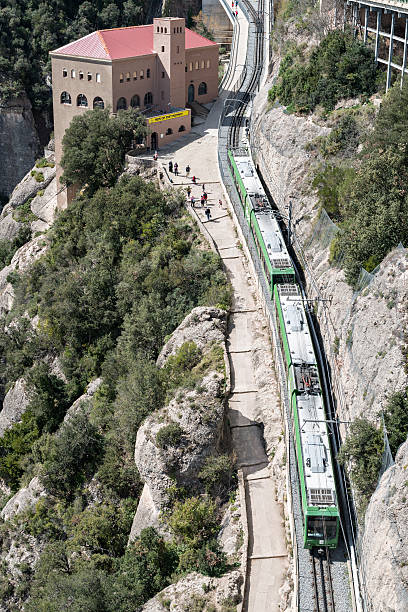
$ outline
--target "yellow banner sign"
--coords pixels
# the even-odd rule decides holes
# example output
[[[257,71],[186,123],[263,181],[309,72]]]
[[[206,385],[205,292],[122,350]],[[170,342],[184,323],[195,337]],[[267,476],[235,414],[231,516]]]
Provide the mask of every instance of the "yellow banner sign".
[[[182,111],[181,111],[169,114],[162,115],[154,117],[148,119],[148,123],[154,123],[164,121],[175,118],[186,116],[189,114],[189,110],[184,110]]]

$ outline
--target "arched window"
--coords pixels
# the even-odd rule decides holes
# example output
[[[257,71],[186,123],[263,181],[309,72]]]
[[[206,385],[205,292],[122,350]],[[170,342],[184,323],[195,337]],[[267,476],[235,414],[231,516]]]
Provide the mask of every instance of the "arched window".
[[[193,64],[191,61],[189,64],[189,70],[192,71],[193,69]]]
[[[181,125],[178,130],[178,132],[184,132],[185,130],[185,126],[183,125]]]
[[[144,70],[142,70],[144,69],[140,70],[140,79],[144,79]]]
[[[205,82],[201,82],[199,85],[198,90],[198,95],[202,95],[207,94],[207,85]]]
[[[92,79],[92,73],[88,72],[87,75],[88,82],[89,81],[93,80]]]
[[[201,62],[201,69],[204,69],[205,67],[205,63],[203,59]]]
[[[101,82],[101,77],[100,73],[96,73],[96,82],[99,83]]]
[[[135,108],[140,107],[140,99],[139,95],[135,94],[131,99],[130,104],[131,107]]]
[[[198,70],[199,68],[199,61],[196,61],[195,64],[195,69]]]
[[[124,79],[124,77],[123,73],[120,73],[120,83],[123,83]]]
[[[93,101],[93,108],[96,109],[104,109],[104,103],[103,99],[99,97],[95,97]]]
[[[129,71],[126,75],[126,81],[127,81],[129,82],[131,78],[130,72]]]
[[[135,70],[133,73],[133,79],[134,81],[137,80],[137,73]]]
[[[84,74],[81,70],[79,73],[79,79],[82,80],[84,78]]]
[[[146,77],[149,78],[150,78],[150,72],[151,72],[149,68],[146,70]]]
[[[118,111],[121,110],[126,110],[127,106],[127,102],[125,98],[124,97],[120,97],[117,102],[116,110]]]
[[[65,91],[64,90],[61,94],[60,101],[63,104],[71,104],[71,97],[69,93]]]
[[[173,130],[170,128],[168,128],[166,132],[166,135],[171,135],[173,134]]]
[[[153,104],[153,96],[152,92],[147,92],[144,97],[144,106]]]
[[[71,72],[71,78],[76,78],[76,73],[74,69],[72,69]]]
[[[159,33],[160,29],[158,25],[157,28],[157,33]]]
[[[164,28],[164,33],[167,33],[167,27]]]
[[[207,68],[210,68],[211,62],[210,64],[210,60],[207,60]]]
[[[63,69],[63,77],[67,77],[68,75],[68,71],[67,69]]]
[[[83,94],[79,94],[77,97],[77,106],[86,107],[88,106],[88,102],[86,96]]]

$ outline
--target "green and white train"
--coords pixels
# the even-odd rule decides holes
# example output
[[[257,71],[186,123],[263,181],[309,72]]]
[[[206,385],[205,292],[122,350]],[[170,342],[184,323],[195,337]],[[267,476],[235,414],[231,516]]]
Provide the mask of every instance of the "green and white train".
[[[337,548],[339,535],[339,514],[333,465],[326,418],[326,412],[320,381],[319,368],[304,306],[304,300],[299,286],[296,281],[295,270],[275,214],[266,195],[249,153],[245,150],[229,151],[228,155],[230,170],[239,195],[246,221],[249,227],[263,267],[263,271],[275,308],[282,354],[285,365],[297,462],[303,517],[303,536],[305,548],[322,547]]]

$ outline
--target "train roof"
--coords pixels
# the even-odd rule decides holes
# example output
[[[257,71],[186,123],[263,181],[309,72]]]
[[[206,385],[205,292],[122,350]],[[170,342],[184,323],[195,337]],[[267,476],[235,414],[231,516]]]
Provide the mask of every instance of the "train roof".
[[[304,479],[308,505],[322,507],[332,506],[336,505],[336,495],[326,418],[315,355],[301,293],[297,285],[278,285],[278,290],[287,340],[292,359],[294,380],[297,391],[297,404],[299,420],[299,428],[305,478]]]
[[[292,263],[279,225],[273,212],[270,210],[257,210],[255,213],[270,261],[274,268],[292,268]]]
[[[297,285],[280,285],[278,288],[279,296],[288,343],[292,361],[295,364],[316,364],[316,359],[307,320],[302,297]]]
[[[248,154],[238,153],[234,153],[234,159],[240,175],[249,196],[260,196],[265,197],[264,189],[253,164],[252,158]]]

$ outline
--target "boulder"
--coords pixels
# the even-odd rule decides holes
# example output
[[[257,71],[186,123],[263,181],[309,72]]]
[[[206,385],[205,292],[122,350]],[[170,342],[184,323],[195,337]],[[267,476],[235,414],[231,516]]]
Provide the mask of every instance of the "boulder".
[[[20,489],[6,504],[0,514],[1,518],[4,520],[8,520],[30,507],[34,506],[40,498],[46,495],[45,489],[40,482],[38,477],[34,477],[27,486]]]
[[[29,403],[29,397],[26,388],[26,383],[24,379],[20,378],[7,393],[3,401],[3,406],[0,415],[0,436],[3,436],[5,431],[11,428],[15,423],[19,422]]]
[[[21,181],[15,188],[12,193],[7,206],[3,211],[10,212],[10,208],[14,209],[23,204],[30,198],[34,197],[39,190],[44,190],[55,177],[56,171],[55,165],[52,169],[51,167],[37,168],[34,166],[24,177]],[[30,175],[32,170],[43,174],[44,180],[40,182],[37,181],[35,177]]]

